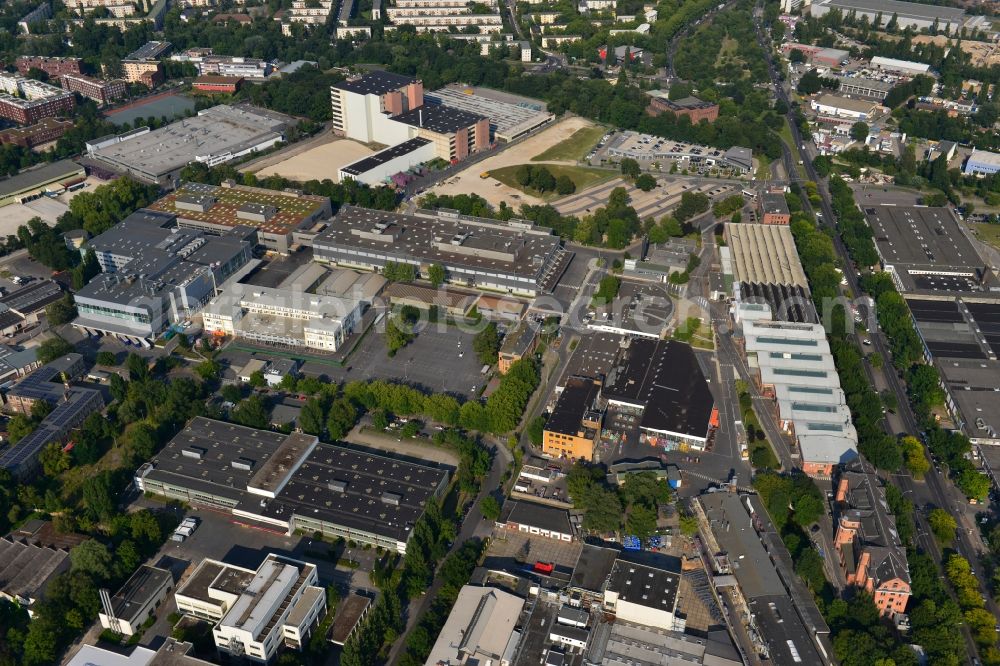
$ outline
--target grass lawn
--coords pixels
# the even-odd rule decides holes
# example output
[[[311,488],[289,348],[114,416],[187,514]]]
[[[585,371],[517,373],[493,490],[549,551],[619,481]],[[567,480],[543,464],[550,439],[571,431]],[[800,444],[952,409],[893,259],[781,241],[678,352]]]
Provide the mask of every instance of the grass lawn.
[[[592,126],[579,129],[566,139],[558,143],[532,158],[531,161],[554,161],[558,160],[571,161],[581,161],[597,143],[607,130],[602,126]]]
[[[798,163],[804,160],[799,152],[799,147],[792,138],[792,134],[788,122],[787,117],[781,130],[780,135],[782,139],[790,148],[798,177],[803,180],[807,179],[804,166]]]
[[[715,66],[717,67],[721,65],[726,58],[735,58],[737,54],[739,45],[737,41],[728,35],[722,41],[719,52],[716,59]],[[743,61],[740,59],[735,59],[739,62]]]
[[[590,187],[618,176],[616,171],[582,167],[547,164],[545,166],[557,180],[562,175],[568,176],[576,186],[576,192],[580,192]],[[556,199],[562,196],[554,192],[540,193],[534,189],[521,186],[518,182],[515,175],[521,164],[497,169],[490,170],[490,176],[508,186],[548,201]]]
[[[770,169],[771,160],[767,156],[761,153],[756,156],[759,161],[759,165],[755,175],[756,179],[761,180],[769,180],[771,176]]]
[[[974,236],[979,240],[997,249],[1000,249],[1000,225],[985,223],[970,223],[969,226]]]

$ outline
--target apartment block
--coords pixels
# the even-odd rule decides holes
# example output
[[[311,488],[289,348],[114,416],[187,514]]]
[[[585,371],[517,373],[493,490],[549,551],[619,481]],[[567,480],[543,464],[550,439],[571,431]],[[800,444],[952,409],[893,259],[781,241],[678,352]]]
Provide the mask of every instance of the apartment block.
[[[38,69],[45,72],[52,78],[58,78],[65,74],[81,74],[81,59],[69,57],[23,56],[19,56],[15,62],[19,73],[26,76],[31,69]]]
[[[73,95],[55,86],[31,79],[27,79],[19,76],[0,73],[0,118],[6,119],[21,125],[33,125],[45,118],[52,118],[70,114],[75,106]]]
[[[63,88],[72,92],[78,93],[102,105],[108,105],[128,96],[127,82],[118,79],[107,81],[103,81],[82,75],[74,75],[66,74],[61,77],[60,81]]]

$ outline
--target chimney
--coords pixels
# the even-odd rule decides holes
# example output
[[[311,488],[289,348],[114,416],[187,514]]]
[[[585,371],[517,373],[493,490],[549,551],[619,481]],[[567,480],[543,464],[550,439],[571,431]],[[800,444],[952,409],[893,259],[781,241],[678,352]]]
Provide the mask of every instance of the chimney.
[[[418,111],[419,127],[421,128],[423,127],[422,118],[422,109],[419,109]]]

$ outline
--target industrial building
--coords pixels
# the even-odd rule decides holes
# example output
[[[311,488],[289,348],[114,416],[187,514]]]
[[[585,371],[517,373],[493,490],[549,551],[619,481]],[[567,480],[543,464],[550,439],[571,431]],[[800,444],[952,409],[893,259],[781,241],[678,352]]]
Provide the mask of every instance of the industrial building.
[[[799,51],[805,56],[806,62],[812,65],[821,65],[833,68],[837,68],[847,64],[850,55],[848,51],[840,49],[810,45],[792,42],[787,42],[781,45],[782,52],[788,57],[792,51]]]
[[[582,377],[570,377],[565,383],[554,407],[548,417],[544,426],[542,448],[543,452],[551,456],[573,460],[593,460],[594,449],[600,436],[602,414],[598,404],[601,393],[601,385],[600,380]]]
[[[234,94],[242,87],[243,81],[243,77],[233,76],[209,75],[203,75],[196,78],[192,85],[193,89],[203,93],[216,94]]]
[[[451,611],[425,661],[425,666],[444,664],[451,666],[474,666],[487,663],[499,666],[510,666],[521,638],[520,616],[525,604],[525,600],[498,588],[465,585],[460,590]]]
[[[406,172],[415,166],[431,161],[436,157],[436,147],[430,140],[422,137],[415,137],[380,151],[340,168],[338,174],[340,183],[350,179],[371,186],[384,184],[397,174]]]
[[[145,622],[155,615],[156,608],[166,599],[168,594],[173,588],[173,576],[169,570],[143,564],[126,582],[114,596],[107,596],[107,590],[102,590],[102,609],[98,616],[101,626],[123,636],[132,636],[141,631]]]
[[[326,592],[320,585],[316,565],[270,553],[255,571],[210,559],[203,560],[184,584],[177,589],[175,599],[179,611],[213,623],[213,639],[218,650],[232,657],[243,657],[254,663],[270,663],[283,645],[301,651],[315,626],[326,615]]]
[[[128,88],[125,81],[116,79],[103,81],[77,74],[63,74],[59,80],[64,89],[77,93],[94,101],[101,105],[109,105],[127,96]]]
[[[147,182],[167,187],[174,187],[182,169],[190,163],[197,162],[213,166],[271,147],[283,141],[287,123],[269,113],[246,107],[220,106],[200,111],[197,116],[179,120],[159,129],[144,133],[126,133],[121,140],[92,151],[90,156],[117,170]]]
[[[520,501],[508,498],[504,503],[496,526],[504,530],[566,542],[571,542],[575,537],[575,533],[567,511],[563,509],[528,501]]]
[[[434,155],[449,162],[460,161],[470,154],[490,147],[489,121],[486,117],[446,105],[425,104],[422,80],[382,71],[375,71],[334,84],[331,88],[332,120],[334,132],[365,143],[376,142],[391,146],[419,137],[429,140],[434,146]]]
[[[175,323],[201,309],[215,294],[218,287],[252,259],[254,232],[249,227],[235,228],[223,236],[212,236],[200,231],[177,228],[175,215],[144,209],[140,209],[117,225],[86,243],[80,252],[94,251],[103,272],[75,294],[78,315],[72,325],[89,334],[106,334],[147,346],[170,324]]]
[[[963,174],[968,175],[985,176],[994,174],[1000,171],[1000,153],[973,149],[963,166]]]
[[[44,119],[70,115],[75,107],[75,102],[72,94],[58,87],[32,79],[0,72],[0,119],[5,119],[21,125],[32,125]]]
[[[0,181],[0,207],[15,203],[21,203],[37,198],[50,189],[54,191],[59,190],[70,184],[81,181],[86,178],[85,168],[68,159],[40,165],[34,168],[24,170],[15,175]]]
[[[305,348],[328,352],[337,351],[360,324],[363,304],[360,300],[309,293],[303,290],[270,288],[237,283],[232,285],[208,304],[202,312],[204,330],[209,334],[230,336],[268,345]]]
[[[934,27],[942,32],[957,34],[963,29],[971,30],[988,27],[988,23],[983,16],[968,16],[963,9],[954,7],[931,5],[895,0],[814,0],[809,9],[810,16],[820,17],[835,9],[844,15],[853,14],[860,20],[863,16],[876,28],[882,27],[895,18],[899,30],[909,27],[918,31]]]
[[[531,223],[518,220],[504,222],[476,218],[446,211],[419,211],[414,216],[343,205],[326,229],[313,239],[314,260],[367,270],[382,270],[388,262],[413,265],[418,275],[425,275],[430,265],[439,264],[445,268],[447,281],[457,284],[531,296],[550,291],[561,276],[571,256],[564,251],[560,239],[548,229],[534,227]]]
[[[822,117],[842,118],[857,121],[867,121],[875,115],[879,107],[876,102],[857,99],[831,94],[823,94],[810,101],[810,108]]]
[[[844,570],[848,584],[862,588],[871,596],[882,615],[892,617],[905,611],[911,591],[906,551],[899,538],[895,518],[889,510],[883,485],[871,464],[859,459],[845,467],[837,482],[835,498],[836,530],[833,543],[840,557],[839,564]]]
[[[256,229],[257,242],[269,250],[284,254],[296,249],[298,233],[312,232],[333,213],[329,197],[310,195],[291,190],[276,190],[238,185],[228,182],[218,186],[189,182],[149,206],[151,210],[163,212],[176,216],[178,227],[198,230],[215,235],[224,235],[234,230],[248,227]]]
[[[33,615],[33,605],[44,598],[50,585],[56,577],[70,569],[69,550],[36,545],[8,535],[0,539],[0,597],[27,610],[29,616]]]
[[[80,426],[88,416],[104,408],[104,400],[99,390],[74,386],[68,383],[83,372],[83,356],[73,353],[54,360],[25,377],[7,391],[5,397],[7,410],[30,415],[32,405],[39,401],[44,401],[53,407],[52,411],[44,418],[34,431],[0,453],[0,468],[6,469],[16,478],[24,478],[37,472],[39,455],[44,447],[50,443],[60,441],[74,429]]]
[[[725,239],[731,255],[733,277],[736,282],[792,285],[808,289],[808,283],[800,262],[790,228],[782,225],[742,224],[725,224]]]
[[[862,77],[850,76],[837,76],[836,79],[839,83],[838,91],[843,94],[869,98],[879,101],[883,101],[887,97],[888,93],[896,84],[892,82]]]
[[[826,638],[829,632],[812,596],[794,571],[789,554],[769,520],[759,498],[722,492],[697,497],[695,508],[710,529],[701,532],[706,540],[705,551],[711,553],[717,582],[722,585],[735,585],[739,592],[730,596],[737,604],[731,621],[741,624],[760,654],[776,666],[796,666],[800,664],[826,664],[830,660],[821,656],[820,645],[825,644],[821,654],[828,655],[833,651]]]
[[[889,272],[899,292],[927,295],[962,294],[971,295],[970,292],[994,291],[998,286],[992,273],[960,226],[954,212],[948,207],[935,208],[918,206],[866,205],[863,210],[873,233],[875,243],[884,271]]]
[[[463,86],[459,84],[452,84],[424,95],[426,104],[444,105],[488,118],[491,142],[506,143],[521,137],[551,122],[555,116],[546,109],[544,102],[517,96],[508,93],[485,88]]]
[[[790,213],[783,193],[763,192],[758,199],[762,225],[769,225],[776,224],[779,225],[788,225],[790,222]]]
[[[625,130],[607,143],[607,155],[612,158],[632,158],[643,164],[655,161],[667,164],[676,163],[679,168],[697,169],[707,167],[716,167],[720,169],[729,169],[741,174],[749,172],[752,168],[752,151],[748,148],[735,146],[726,150],[671,140],[655,136]],[[666,168],[664,164],[660,166]]]
[[[927,75],[931,74],[930,66],[928,64],[879,56],[871,58],[870,64],[873,68],[891,73],[911,76],[920,74]]]
[[[450,478],[449,469],[410,462],[330,444],[319,444],[316,437],[295,433],[287,435],[196,417],[151,460],[136,471],[136,486],[146,492],[231,513],[241,522],[289,535],[299,530],[332,538],[339,537],[404,553],[415,521],[424,513],[426,502],[443,494]]]
[[[681,575],[680,562],[675,557],[659,557],[660,566],[651,566],[619,559],[615,561],[604,589],[603,611],[614,614],[617,619],[670,631],[684,631],[684,617],[676,615],[677,596]]]

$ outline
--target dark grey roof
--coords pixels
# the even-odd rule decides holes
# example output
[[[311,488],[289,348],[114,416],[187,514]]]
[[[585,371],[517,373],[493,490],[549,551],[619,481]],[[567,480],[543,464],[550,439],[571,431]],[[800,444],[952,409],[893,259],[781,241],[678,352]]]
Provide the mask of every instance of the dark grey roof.
[[[619,599],[628,602],[661,611],[673,612],[676,604],[677,593],[681,576],[680,570],[664,569],[633,562],[618,560],[613,566],[607,585],[607,590],[618,593]]]
[[[407,124],[413,127],[426,129],[437,133],[448,134],[455,132],[461,129],[469,127],[486,118],[483,116],[443,105],[424,105],[415,109],[410,110],[393,117],[393,120]]]
[[[47,164],[21,172],[4,180],[0,180],[0,198],[27,189],[38,187],[62,178],[66,178],[83,169],[71,160],[66,159]]]
[[[171,42],[161,41],[150,41],[129,54],[124,58],[127,60],[142,60],[157,59],[169,52],[172,47]]]
[[[163,587],[172,584],[173,578],[170,571],[160,568],[144,564],[130,577],[119,591],[112,598],[112,605],[116,617],[130,622],[145,620],[138,616],[156,596]]]
[[[553,532],[572,535],[573,531],[569,519],[568,512],[564,510],[531,502],[508,499],[504,504],[500,520],[501,523],[513,523],[535,527]]]
[[[343,173],[355,176],[365,173],[387,162],[410,153],[425,145],[429,144],[431,140],[421,137],[415,137],[369,156],[341,168]]]
[[[12,292],[2,298],[0,302],[11,310],[21,315],[26,316],[44,309],[49,304],[62,297],[62,290],[58,283],[48,279],[35,281],[22,288]]]
[[[619,555],[619,550],[615,548],[599,546],[590,544],[584,544],[579,557],[574,567],[571,579],[571,586],[594,592],[601,592]]]
[[[764,213],[788,215],[789,211],[784,195],[775,193],[766,192],[761,195],[762,206]]]
[[[411,77],[380,70],[368,73],[357,79],[350,79],[333,84],[333,88],[343,90],[362,95],[383,95],[397,90],[418,80]]]
[[[778,321],[809,323],[818,323],[818,316],[813,302],[808,292],[804,287],[796,285],[740,282],[740,301],[747,303],[766,304],[770,309],[774,318]]]
[[[584,428],[581,423],[587,412],[593,409],[601,391],[600,385],[591,379],[576,377],[571,377],[566,384],[545,424],[545,430],[552,432],[575,436]]]

